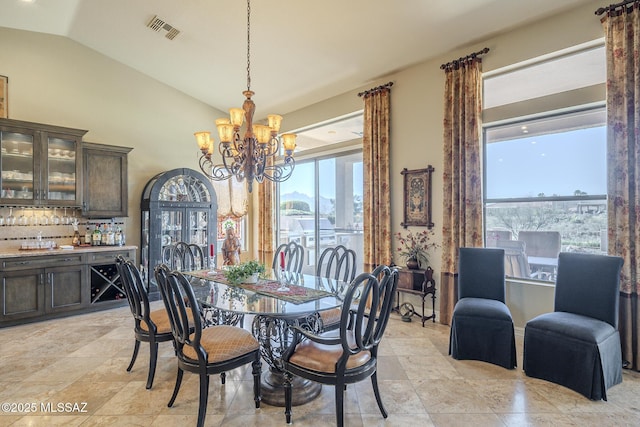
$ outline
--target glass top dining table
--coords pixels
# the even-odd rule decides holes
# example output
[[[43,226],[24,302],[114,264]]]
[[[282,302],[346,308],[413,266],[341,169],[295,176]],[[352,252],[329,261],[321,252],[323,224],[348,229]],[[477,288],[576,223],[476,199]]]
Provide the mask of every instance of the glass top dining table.
[[[186,276],[191,278],[190,282],[197,298],[201,305],[205,325],[227,324],[243,326],[245,315],[252,315],[251,331],[260,344],[261,355],[271,368],[262,374],[261,388],[262,401],[274,406],[284,406],[284,381],[282,357],[292,339],[289,326],[298,326],[315,333],[322,333],[323,327],[320,312],[335,309],[342,306],[342,295],[346,290],[348,283],[311,275],[291,273],[279,274],[272,273],[265,278],[261,278],[255,284],[245,283],[235,285],[227,282],[222,271],[199,270],[182,272]],[[312,400],[320,394],[321,384],[293,377],[295,391],[292,405],[300,405]],[[289,290],[282,290],[283,282]]]
[[[195,295],[204,308],[215,308],[238,314],[263,315],[278,317],[296,318],[323,311],[337,308],[342,305],[341,293],[346,289],[346,283],[331,279],[306,274],[286,273],[283,278],[287,286],[287,290],[279,290],[281,285],[276,275],[272,273],[253,284],[246,283],[236,284],[229,284],[221,271],[198,270],[182,272],[192,278],[191,282]]]

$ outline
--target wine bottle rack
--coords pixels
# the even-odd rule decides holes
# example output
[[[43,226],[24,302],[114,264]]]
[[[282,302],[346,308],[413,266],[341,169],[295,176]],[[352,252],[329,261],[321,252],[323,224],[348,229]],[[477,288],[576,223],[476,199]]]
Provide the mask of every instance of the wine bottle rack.
[[[125,293],[115,264],[109,264],[105,265],[90,265],[91,283],[91,303],[93,304],[108,301],[126,299]]]

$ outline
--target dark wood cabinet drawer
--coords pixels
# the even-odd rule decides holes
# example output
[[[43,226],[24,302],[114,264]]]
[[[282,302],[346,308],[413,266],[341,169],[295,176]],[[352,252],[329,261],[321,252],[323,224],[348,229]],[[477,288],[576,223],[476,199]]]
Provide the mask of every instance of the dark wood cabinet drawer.
[[[88,264],[115,264],[115,260],[118,255],[122,255],[125,259],[131,259],[135,261],[135,252],[132,250],[113,250],[115,251],[96,252],[88,254]]]
[[[6,271],[23,269],[42,268],[52,266],[77,265],[85,263],[84,262],[83,254],[78,254],[70,253],[69,255],[49,256],[39,256],[3,259],[0,264],[2,269]]]
[[[398,271],[398,282],[397,287],[400,289],[405,289],[416,290],[420,291],[422,288],[422,284],[424,281],[425,276],[424,275],[425,271],[420,269],[412,270],[406,269],[402,269]]]

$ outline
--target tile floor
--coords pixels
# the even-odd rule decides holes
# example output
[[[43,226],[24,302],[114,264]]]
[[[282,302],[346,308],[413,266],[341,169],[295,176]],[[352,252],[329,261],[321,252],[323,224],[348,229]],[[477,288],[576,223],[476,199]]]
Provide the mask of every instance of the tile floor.
[[[173,409],[166,406],[174,385],[176,366],[171,344],[163,342],[153,389],[145,390],[148,361],[148,347],[143,346],[132,372],[125,372],[133,346],[132,321],[127,306],[107,311],[0,329],[0,401],[30,406],[35,403],[36,413],[10,413],[4,405],[0,411],[0,426],[195,426],[197,416],[198,378],[187,373],[181,390]],[[449,327],[430,322],[423,329],[418,321],[403,323],[397,314],[393,314],[381,347],[379,378],[383,400],[390,415],[385,421],[379,412],[368,380],[346,390],[345,421],[347,426],[634,426],[640,425],[640,373],[625,371],[623,383],[608,390],[609,401],[593,402],[563,387],[526,377],[521,369],[508,370],[481,362],[454,360],[447,355]],[[253,407],[251,374],[247,368],[228,373],[226,386],[222,386],[217,376],[211,378],[206,426],[285,426],[284,409],[263,404],[258,411]],[[318,399],[293,409],[294,426],[335,426],[333,387],[324,387]],[[71,412],[57,411],[58,403],[70,403]],[[522,341],[518,340],[519,363],[521,367]]]

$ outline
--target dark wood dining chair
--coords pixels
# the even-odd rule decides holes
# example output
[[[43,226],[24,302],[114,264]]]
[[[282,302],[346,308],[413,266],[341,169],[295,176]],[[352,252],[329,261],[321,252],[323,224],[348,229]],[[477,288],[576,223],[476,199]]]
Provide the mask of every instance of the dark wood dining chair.
[[[354,250],[349,249],[342,245],[326,248],[322,253],[318,261],[316,269],[316,276],[334,279],[345,282],[350,282],[355,279],[356,267],[356,254]]]
[[[120,255],[116,257],[116,264],[134,320],[134,331],[135,341],[133,353],[130,363],[126,370],[130,372],[134,366],[139,350],[140,342],[148,342],[150,347],[149,369],[146,388],[150,389],[153,383],[157,362],[159,342],[173,341],[167,311],[163,308],[151,311],[147,290],[141,275],[133,262]]]
[[[225,379],[223,373],[251,363],[254,382],[254,399],[256,408],[260,408],[261,396],[260,382],[261,368],[261,360],[259,343],[249,331],[238,327],[226,325],[217,325],[203,328],[200,305],[188,280],[178,271],[168,272],[167,266],[156,266],[155,271],[156,279],[167,311],[172,333],[175,340],[178,363],[178,370],[174,390],[167,407],[172,407],[177,397],[182,382],[184,371],[199,374],[199,405],[197,427],[203,426],[206,415],[210,375],[220,374],[224,385]]]
[[[163,248],[163,261],[173,270],[186,271],[204,269],[205,267],[205,256],[203,250],[199,245],[186,243],[181,241]]]
[[[295,273],[301,273],[304,260],[304,247],[293,241],[281,244],[276,250],[274,254],[272,265],[273,270],[276,271],[280,269],[281,263],[281,253],[284,253],[285,262],[284,263],[284,267],[285,271]]]
[[[322,253],[318,261],[316,269],[316,276],[333,280],[325,282],[330,285],[339,283],[334,281],[340,281],[345,283],[349,283],[354,280],[356,271],[356,252],[341,245],[334,247],[326,248]],[[327,330],[336,329],[339,324],[341,312],[340,308],[320,312],[320,318],[322,322],[322,329]],[[340,289],[330,288],[329,291],[336,293],[340,292]]]
[[[285,372],[285,414],[287,423],[291,423],[292,415],[293,375],[323,384],[335,386],[336,424],[340,427],[344,425],[344,412],[343,403],[346,386],[370,378],[378,407],[383,417],[388,417],[382,401],[377,381],[378,347],[387,325],[397,284],[397,270],[385,266],[380,269],[382,278],[380,282],[374,274],[366,273],[358,275],[349,286],[344,297],[338,334],[334,331],[317,335],[297,326],[290,326],[293,335],[291,345],[283,356],[283,364]]]

